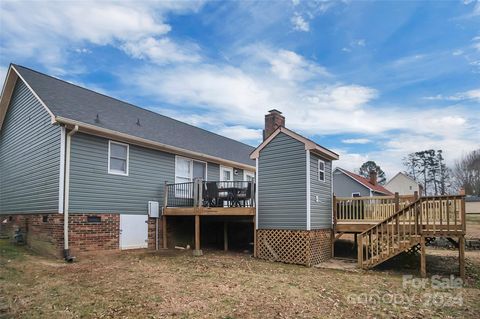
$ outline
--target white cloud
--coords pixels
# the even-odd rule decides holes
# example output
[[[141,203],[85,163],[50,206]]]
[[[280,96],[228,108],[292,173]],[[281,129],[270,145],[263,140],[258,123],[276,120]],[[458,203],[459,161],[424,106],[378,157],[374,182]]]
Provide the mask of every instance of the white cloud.
[[[164,16],[169,12],[182,12],[190,10],[197,10],[203,3],[190,1],[179,2],[161,1],[153,1],[135,2],[131,1],[113,2],[81,1],[65,2],[30,2],[3,2],[0,8],[0,16],[2,16],[2,42],[0,46],[3,55],[7,57],[28,58],[35,57],[37,61],[42,63],[48,67],[58,67],[63,64],[67,64],[68,52],[72,46],[81,47],[88,45],[109,45],[117,47],[125,46],[153,37],[165,36],[171,29],[170,25],[164,22]],[[163,44],[165,49],[171,49],[172,45]],[[157,49],[156,55],[157,61],[160,56]],[[35,14],[25,14],[30,12]]]
[[[256,142],[262,139],[262,129],[254,129],[239,125],[235,125],[233,126],[226,126],[219,128],[215,130],[218,134],[238,140],[245,141],[251,141]]]
[[[79,54],[89,54],[93,52],[90,49],[86,48],[76,48],[74,51]]]
[[[369,159],[375,160],[390,174],[401,169],[401,158],[410,152],[432,147],[444,149],[448,158],[478,146],[480,115],[460,103],[455,107],[412,110],[403,106],[397,108],[378,105],[376,100],[380,93],[376,88],[340,80],[316,62],[291,50],[258,44],[230,54],[227,64],[209,60],[197,45],[188,41],[181,41],[170,36],[171,27],[166,18],[171,13],[199,10],[201,3],[189,1],[177,2],[100,2],[86,1],[82,2],[4,2],[1,7],[2,25],[2,37],[0,47],[4,56],[33,58],[47,65],[56,73],[72,73],[72,67],[68,60],[68,53],[94,53],[96,46],[108,46],[120,49],[131,57],[152,62],[157,66],[117,70],[119,78],[125,81],[125,90],[130,89],[134,96],[151,96],[162,105],[162,109],[153,109],[187,122],[207,128],[224,135],[253,144],[260,141],[264,114],[271,108],[279,108],[286,117],[287,126],[305,135],[356,134],[366,138],[346,138],[342,142],[346,144],[365,144],[373,140],[381,150],[366,154],[359,150],[352,154],[342,149],[338,150],[342,158],[340,166],[353,170]],[[315,16],[327,10],[333,3],[322,3],[315,7],[299,2],[295,8],[296,13],[290,22],[297,30],[307,32]],[[418,54],[396,60],[389,70],[393,77],[404,67],[416,68],[431,61],[426,55]],[[467,102],[480,102],[480,88],[448,96],[440,95],[428,98]],[[365,39],[355,39],[342,50],[348,52],[357,47],[367,46]],[[480,61],[468,61],[474,65],[480,66]],[[0,68],[0,76],[6,72],[6,68]],[[36,12],[27,16],[25,12]]]
[[[6,79],[7,71],[8,73],[8,68],[3,66],[0,66],[0,84],[1,82],[0,86],[3,87],[4,80]]]
[[[477,36],[472,39],[473,44],[473,48],[478,51],[480,52],[480,36]]]
[[[251,64],[255,69],[263,68],[263,66],[266,62],[270,67],[270,71],[281,80],[294,81],[305,81],[313,78],[324,77],[329,77],[330,75],[328,71],[323,67],[290,50],[276,49],[260,44],[255,44],[242,49],[239,53],[242,59],[247,58],[249,64]]]
[[[366,138],[353,138],[351,139],[346,139],[342,140],[342,143],[349,144],[366,144],[371,143],[371,140]]]
[[[202,57],[198,54],[199,48],[195,44],[184,45],[179,45],[167,38],[156,39],[152,37],[148,37],[135,41],[131,41],[122,45],[122,49],[128,54],[135,58],[148,59],[157,64],[178,63],[187,62],[191,63],[200,61]]]
[[[425,99],[430,100],[437,100],[454,101],[458,101],[471,100],[476,101],[480,103],[480,87],[479,89],[475,89],[463,92],[458,93],[453,95],[445,96],[441,94],[440,94],[433,96],[425,97]]]
[[[358,47],[365,47],[366,43],[366,40],[364,39],[357,39],[353,41],[349,44],[353,47],[357,46]]]
[[[306,32],[310,31],[310,27],[308,22],[300,15],[296,13],[292,16],[291,20],[294,30]]]

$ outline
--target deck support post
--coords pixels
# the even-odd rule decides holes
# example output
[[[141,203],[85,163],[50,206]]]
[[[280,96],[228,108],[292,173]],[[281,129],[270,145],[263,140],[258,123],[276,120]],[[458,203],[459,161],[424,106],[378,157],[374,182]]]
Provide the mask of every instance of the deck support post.
[[[195,248],[193,252],[193,255],[196,256],[202,256],[203,254],[202,250],[200,248],[200,217],[199,215],[195,215]]]
[[[332,227],[331,246],[331,257],[334,258],[334,254],[335,242],[337,238],[336,235],[337,214],[337,203],[336,196],[337,195],[333,194],[332,199],[332,222],[333,220]]]
[[[162,216],[162,244],[164,249],[166,249],[168,248],[167,243],[167,216]]]
[[[394,196],[395,212],[398,212],[400,209],[400,202],[399,193],[397,192],[395,192]]]
[[[465,237],[466,236],[462,235],[458,238],[459,258],[459,272],[460,276],[463,281],[465,280]]]
[[[363,243],[362,236],[359,236],[358,239],[357,248],[357,252],[358,266],[359,268],[363,268]]]
[[[255,259],[257,256],[257,239],[256,222],[256,216],[254,216],[253,219],[253,228],[254,240],[253,255]]]
[[[420,239],[421,250],[420,257],[420,270],[421,276],[422,278],[426,278],[426,252],[425,241],[425,237],[422,235]]]
[[[223,224],[224,228],[224,251],[228,251],[228,222],[225,221]]]

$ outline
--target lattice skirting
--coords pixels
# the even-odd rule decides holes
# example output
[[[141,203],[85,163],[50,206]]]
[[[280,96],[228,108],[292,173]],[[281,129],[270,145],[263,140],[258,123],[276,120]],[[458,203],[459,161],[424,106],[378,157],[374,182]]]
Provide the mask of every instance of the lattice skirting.
[[[309,231],[303,230],[287,230],[259,229],[257,232],[257,257],[261,259],[311,266],[327,260],[331,258],[331,239],[332,229],[313,230]]]

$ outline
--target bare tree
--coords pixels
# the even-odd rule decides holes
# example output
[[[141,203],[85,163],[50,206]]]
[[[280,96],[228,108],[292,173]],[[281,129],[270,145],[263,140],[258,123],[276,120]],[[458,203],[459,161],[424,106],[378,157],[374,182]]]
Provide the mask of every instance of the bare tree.
[[[440,194],[443,195],[448,192],[449,182],[449,172],[444,161],[442,149],[437,151],[431,149],[412,153],[403,159],[403,163],[406,168],[406,173],[416,180],[418,182],[422,183],[425,197],[427,194],[436,195]]]
[[[453,180],[454,186],[458,191],[461,187],[465,189],[465,193],[469,195],[480,195],[480,149],[471,152],[463,156],[458,160],[456,161],[452,170]]]

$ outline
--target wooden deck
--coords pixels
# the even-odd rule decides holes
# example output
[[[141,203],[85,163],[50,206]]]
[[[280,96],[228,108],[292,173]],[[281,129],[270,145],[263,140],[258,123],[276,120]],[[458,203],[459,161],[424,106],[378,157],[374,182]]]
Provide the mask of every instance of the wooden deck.
[[[193,255],[197,256],[202,256],[200,237],[201,228],[200,223],[201,217],[210,216],[248,216],[252,217],[252,224],[255,231],[255,217],[256,212],[254,191],[255,187],[254,181],[205,181],[197,179],[192,182],[169,184],[165,183],[164,196],[164,206],[162,212],[163,248],[167,248],[167,223],[168,219],[181,216],[193,216],[195,223],[195,239]],[[224,221],[224,249],[228,250],[228,225]],[[256,243],[256,235],[253,242]]]
[[[197,215],[202,216],[255,216],[255,207],[165,207],[163,213],[164,216],[193,216]]]
[[[465,265],[464,258],[466,222],[464,195],[430,196],[420,198],[416,195],[412,198],[402,198],[396,194],[395,196],[377,197],[334,198],[334,225],[335,239],[339,238],[345,233],[353,233],[357,244],[358,254],[358,265],[362,268],[371,268],[403,252],[411,250],[420,252],[421,275],[426,277],[426,268],[425,247],[428,240],[437,237],[444,237],[456,243],[459,253],[460,277],[465,278]]]

